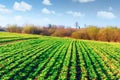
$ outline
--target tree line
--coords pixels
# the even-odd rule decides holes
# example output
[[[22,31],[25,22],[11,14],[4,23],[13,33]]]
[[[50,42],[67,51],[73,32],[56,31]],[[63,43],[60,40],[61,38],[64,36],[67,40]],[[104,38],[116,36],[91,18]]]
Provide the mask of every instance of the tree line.
[[[71,37],[76,39],[80,39],[93,40],[103,41],[112,42],[120,42],[120,28],[112,26],[103,27],[101,28],[102,27],[92,26],[88,26],[85,28],[81,28],[79,29],[67,27],[67,28],[63,26],[50,25],[47,27],[43,27],[32,25],[27,25],[20,27],[16,25],[10,25],[6,28],[5,29],[6,31],[11,32],[21,33],[32,34],[38,34],[48,36],[64,37]]]

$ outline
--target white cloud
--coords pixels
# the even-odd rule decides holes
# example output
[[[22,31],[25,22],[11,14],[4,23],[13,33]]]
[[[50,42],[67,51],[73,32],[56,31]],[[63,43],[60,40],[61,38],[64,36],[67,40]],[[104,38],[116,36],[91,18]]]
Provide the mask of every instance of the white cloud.
[[[0,13],[6,13],[7,14],[13,12],[9,9],[7,9],[5,5],[0,4]]]
[[[42,13],[47,14],[55,14],[55,11],[54,10],[50,10],[46,8],[43,8],[42,11]]]
[[[108,10],[111,11],[114,9],[110,6]]]
[[[74,16],[81,17],[86,16],[80,12],[79,12],[67,11],[66,13]]]
[[[4,21],[5,19],[5,17],[1,15],[0,16],[0,21]]]
[[[51,0],[43,0],[43,2],[41,2],[45,5],[51,5],[53,4],[49,1]]]
[[[3,27],[10,23],[12,22],[10,21],[14,21],[13,20],[6,16],[2,15],[0,15],[0,23],[1,21],[0,26],[2,26]]]
[[[17,21],[18,21],[22,20],[22,16],[18,15],[13,17],[15,18],[14,19]]]
[[[28,17],[20,15],[16,15],[10,16],[9,17],[5,15],[0,15],[0,26],[5,27],[9,24],[16,24],[20,26],[22,26],[26,24],[30,24],[41,25],[45,25],[51,23],[51,19],[50,19],[46,17],[42,17],[36,16],[32,17]],[[38,19],[38,17],[39,17],[39,18]]]
[[[114,13],[107,11],[98,11],[97,14],[98,17],[106,19],[114,19],[116,16],[115,17]]]
[[[46,22],[50,22],[50,19],[48,18],[43,18],[43,21]]]
[[[29,4],[23,1],[21,2],[15,2],[13,6],[14,10],[26,12],[24,11],[30,11],[32,8],[33,7]]]
[[[7,17],[9,16],[4,15],[0,15],[0,22],[1,22],[0,24],[1,26],[5,26],[9,24],[18,24],[19,25],[25,22],[25,19],[22,19],[22,16],[18,15],[14,16]]]
[[[94,2],[96,0],[74,0],[72,1],[83,3]]]

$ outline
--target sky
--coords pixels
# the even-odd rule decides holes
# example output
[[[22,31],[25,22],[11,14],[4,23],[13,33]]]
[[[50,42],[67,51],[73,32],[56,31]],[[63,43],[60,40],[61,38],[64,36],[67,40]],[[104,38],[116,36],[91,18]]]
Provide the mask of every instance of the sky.
[[[86,25],[107,26],[110,26],[108,25],[115,26],[120,26],[120,4],[120,0],[0,0],[0,24],[1,26],[5,26],[9,24],[16,24],[21,26],[27,24],[41,25],[41,26],[50,24],[61,25],[69,26],[74,27],[75,23],[78,22],[81,27],[84,27]]]

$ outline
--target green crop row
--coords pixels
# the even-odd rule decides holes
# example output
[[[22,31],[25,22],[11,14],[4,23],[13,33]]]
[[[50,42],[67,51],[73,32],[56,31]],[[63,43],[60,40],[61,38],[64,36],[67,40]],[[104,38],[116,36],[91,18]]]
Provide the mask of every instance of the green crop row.
[[[78,40],[67,38],[60,38],[46,37],[48,36],[42,37],[42,36],[35,38],[31,38],[35,36],[31,35],[27,37],[27,35],[23,36],[21,34],[19,38],[18,38],[13,34],[11,34],[15,36],[11,37],[11,38],[7,36],[5,37],[0,37],[1,44],[2,43],[16,41],[11,44],[8,43],[8,44],[0,46],[0,80],[119,80],[120,78],[120,44],[111,43],[107,43],[92,41]],[[23,41],[17,42],[17,41],[21,39],[28,39]]]

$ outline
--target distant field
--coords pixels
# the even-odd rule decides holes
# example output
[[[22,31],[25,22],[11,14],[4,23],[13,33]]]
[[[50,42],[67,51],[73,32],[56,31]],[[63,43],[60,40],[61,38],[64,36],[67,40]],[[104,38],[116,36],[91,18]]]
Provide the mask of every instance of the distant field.
[[[79,40],[67,38],[61,38],[51,37],[32,35],[24,34],[20,34],[10,33],[0,32],[0,80],[120,80],[120,44],[116,43],[99,42],[95,41]]]

